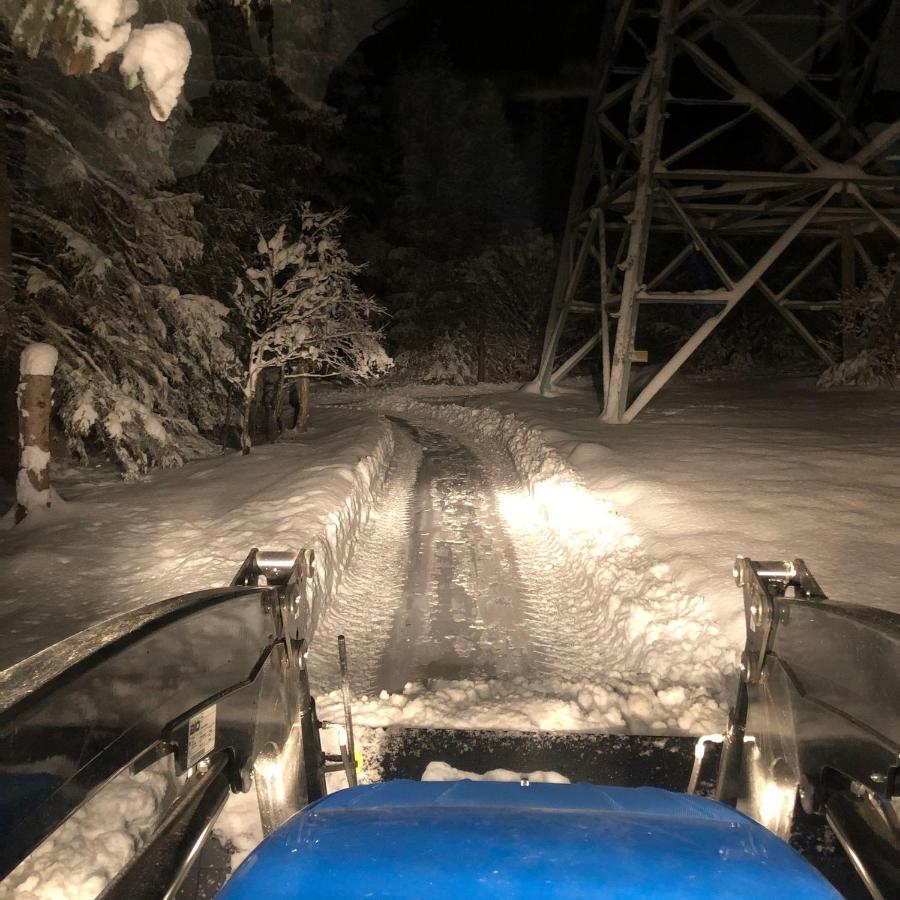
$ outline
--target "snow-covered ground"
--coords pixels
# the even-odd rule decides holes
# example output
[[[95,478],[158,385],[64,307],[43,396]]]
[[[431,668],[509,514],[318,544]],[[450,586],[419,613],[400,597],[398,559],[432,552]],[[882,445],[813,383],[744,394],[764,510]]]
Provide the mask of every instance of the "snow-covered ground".
[[[321,692],[336,685],[333,643],[338,633],[345,633],[354,663],[357,712],[368,726],[400,724],[436,727],[542,730],[587,730],[696,735],[722,727],[727,697],[726,675],[734,669],[734,652],[700,596],[684,591],[661,564],[645,552],[626,519],[580,483],[578,475],[542,440],[540,432],[491,409],[429,404],[392,395],[381,400],[381,407],[414,423],[417,443],[425,453],[414,486],[387,478],[400,489],[376,509],[389,525],[383,535],[375,525],[372,550],[354,558],[314,641],[311,668]],[[319,698],[325,718],[340,711],[338,694]]]
[[[599,421],[597,399],[590,385],[579,379],[568,383],[553,399],[517,392],[473,398],[467,404],[511,413],[535,429],[580,475],[593,494],[607,499],[633,526],[648,554],[665,565],[681,586],[703,596],[733,640],[742,641],[741,598],[729,576],[737,553],[757,559],[804,558],[826,593],[833,598],[900,611],[900,391],[818,390],[811,379],[754,378],[731,383],[678,382],[666,389],[630,426],[605,426]]]
[[[737,552],[760,558],[803,557],[831,596],[898,608],[896,557],[900,548],[900,399],[896,393],[818,392],[808,382],[763,380],[750,384],[675,384],[631,427],[603,426],[589,384],[572,381],[553,399],[507,390],[428,389],[318,394],[314,430],[300,439],[255,449],[249,459],[226,455],[130,485],[68,477],[57,484],[69,503],[49,521],[0,534],[0,557],[7,575],[0,604],[2,666],[101,619],[179,592],[226,583],[250,546],[316,548],[320,616],[310,660],[324,720],[341,721],[342,707],[336,688],[335,637],[346,634],[353,668],[354,718],[376,753],[381,728],[393,726],[693,734],[722,728],[735,652],[741,644],[741,597],[729,574]],[[228,806],[217,833],[244,854],[258,837],[258,816],[251,798],[237,796]],[[55,885],[26,871],[34,896],[52,896]],[[87,822],[76,840],[111,840]]]
[[[53,643],[105,618],[181,593],[228,584],[251,548],[284,549],[314,548],[319,559],[317,592],[325,597],[332,591],[331,579],[341,571],[393,454],[391,427],[376,414],[344,409],[319,411],[308,434],[281,443],[256,447],[247,458],[234,453],[190,464],[182,469],[157,472],[144,482],[126,484],[111,479],[93,480],[77,469],[55,484],[67,502],[46,520],[0,532],[0,564],[4,577],[0,592],[0,670]]]

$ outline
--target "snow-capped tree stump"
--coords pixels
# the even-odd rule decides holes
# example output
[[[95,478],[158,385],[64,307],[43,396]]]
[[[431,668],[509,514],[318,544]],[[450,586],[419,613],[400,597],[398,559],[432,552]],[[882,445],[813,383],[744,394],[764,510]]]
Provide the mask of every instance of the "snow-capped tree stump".
[[[20,381],[17,395],[19,415],[19,438],[20,456],[17,480],[17,503],[15,515],[16,525],[38,509],[50,509],[52,496],[49,471],[50,457],[50,416],[52,404],[52,377],[58,358],[58,351],[50,344],[32,343],[22,351],[20,359]]]

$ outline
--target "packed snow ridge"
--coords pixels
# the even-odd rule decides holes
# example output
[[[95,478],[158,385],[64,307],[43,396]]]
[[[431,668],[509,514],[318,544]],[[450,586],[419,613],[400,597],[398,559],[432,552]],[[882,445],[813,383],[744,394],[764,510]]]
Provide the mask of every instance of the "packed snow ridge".
[[[724,712],[718,691],[712,691],[708,685],[675,684],[659,676],[609,672],[600,681],[572,680],[556,677],[530,681],[524,678],[447,680],[437,679],[407,684],[401,693],[356,696],[353,703],[353,723],[365,728],[402,727],[501,730],[528,732],[593,732],[639,734],[702,734],[711,724],[721,728]],[[343,721],[342,697],[339,690],[317,697],[317,711],[323,721]]]

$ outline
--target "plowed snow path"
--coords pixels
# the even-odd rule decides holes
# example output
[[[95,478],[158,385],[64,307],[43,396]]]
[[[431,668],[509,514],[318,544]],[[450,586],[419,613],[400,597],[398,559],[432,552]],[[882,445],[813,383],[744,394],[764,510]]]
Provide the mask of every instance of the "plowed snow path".
[[[366,533],[362,537],[332,605],[317,631],[311,663],[313,675],[325,687],[333,687],[336,676],[334,650],[338,633],[345,633],[352,657],[353,683],[356,691],[400,691],[407,682],[436,678],[451,679],[506,677],[531,674],[533,667],[531,643],[526,623],[532,616],[535,601],[520,573],[515,546],[503,523],[497,501],[497,489],[514,490],[515,474],[503,457],[485,459],[454,436],[394,420],[396,456],[388,475],[385,494]]]
[[[730,650],[698,597],[687,595],[641,549],[623,521],[575,483],[560,483],[541,501],[525,485],[506,441],[490,429],[481,412],[439,408],[403,410],[404,421],[393,419],[395,455],[381,494],[312,641],[310,669],[323,720],[341,719],[336,644],[338,634],[346,635],[350,657],[355,719],[374,728],[392,723],[423,726],[618,731],[652,734],[699,734],[721,728],[725,712],[724,675],[733,668]]]

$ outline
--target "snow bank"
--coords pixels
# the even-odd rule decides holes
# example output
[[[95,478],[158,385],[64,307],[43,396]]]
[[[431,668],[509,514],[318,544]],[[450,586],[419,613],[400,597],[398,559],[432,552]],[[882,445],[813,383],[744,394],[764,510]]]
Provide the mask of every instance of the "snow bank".
[[[729,573],[737,553],[757,559],[804,558],[829,596],[900,611],[900,480],[900,392],[850,389],[822,391],[811,378],[756,377],[713,383],[686,379],[670,384],[631,426],[609,426],[600,422],[597,395],[588,379],[567,379],[553,400],[514,392],[470,399],[467,403],[513,414],[532,428],[577,471],[592,494],[608,498],[639,535],[645,554],[669,567],[669,576],[687,591],[702,596],[720,628],[739,647],[744,639],[743,605]]]
[[[166,121],[175,107],[184,84],[184,78],[191,56],[191,48],[182,25],[170,22],[161,22],[134,30],[124,48],[120,71],[129,90],[142,83],[149,97],[151,113],[157,121]]]
[[[314,643],[316,624],[334,595],[346,565],[380,491],[393,454],[393,429],[383,417],[338,413],[317,435],[313,430],[300,441],[260,447],[250,456],[204,463],[158,476],[153,500],[142,489],[153,485],[118,486],[102,492],[100,504],[69,503],[67,538],[55,534],[51,552],[66,554],[49,565],[34,537],[20,548],[43,556],[42,571],[26,578],[24,599],[32,609],[35,592],[59,598],[56,610],[50,602],[42,611],[56,626],[79,598],[77,585],[85,584],[84,603],[94,616],[105,598],[115,610],[144,605],[126,593],[128,585],[141,584],[145,601],[228,582],[250,547],[312,549],[317,553],[311,585],[308,635]],[[137,850],[164,805],[162,784],[145,774],[134,776],[124,773],[73,816],[0,885],[0,897],[93,899]],[[256,794],[230,796],[215,831],[234,853],[234,867],[262,839]],[[109,692],[109,703],[133,708],[141,695],[167,689],[165,676],[151,668],[124,674]],[[37,675],[48,678],[52,653],[46,650],[0,673],[0,695],[7,704]],[[230,652],[218,636],[192,635],[191,652],[203,659]],[[77,697],[70,710],[72,723],[83,720]],[[120,592],[118,597],[98,597],[97,585]],[[35,639],[33,620],[26,618],[27,638]],[[118,566],[122,557],[131,560],[127,576]],[[93,626],[92,631],[114,628],[113,621]],[[98,516],[106,517],[106,530],[98,533]],[[241,496],[239,481],[251,492],[249,499]],[[243,635],[235,628],[232,640],[240,643]]]
[[[36,375],[52,375],[58,361],[58,350],[53,346],[46,343],[32,343],[25,347],[20,356],[20,373],[27,376]]]
[[[228,584],[251,546],[274,549],[313,549],[317,557],[312,584],[311,630],[329,602],[361,528],[366,524],[394,451],[393,427],[379,415],[346,410],[318,412],[311,431],[301,439],[257,447],[250,456],[228,455],[199,461],[178,469],[159,471],[143,482],[74,486],[59,472],[53,480],[68,502],[50,522],[36,523],[20,536],[17,529],[0,533],[0,565],[7,576],[0,602],[0,670],[104,619],[185,592]],[[48,535],[36,534],[44,527],[60,529]],[[35,605],[37,593],[46,599]]]
[[[592,732],[657,735],[661,734],[700,735],[712,724],[721,726],[724,713],[719,696],[707,685],[684,685],[654,675],[639,676],[629,672],[609,672],[600,684],[590,681],[569,681],[561,678],[527,679],[447,680],[437,679],[406,685],[402,693],[354,696],[352,707],[354,725],[370,728],[400,727],[505,730],[525,732]],[[343,722],[343,708],[340,690],[317,697],[317,712],[322,721]]]
[[[367,522],[384,482],[394,451],[393,429],[383,420],[379,425],[379,435],[366,455],[360,457],[351,472],[340,473],[347,492],[326,515],[324,525],[311,545],[316,557],[311,586],[312,620],[309,635],[311,643],[314,639],[316,625],[334,597],[362,529]]]

